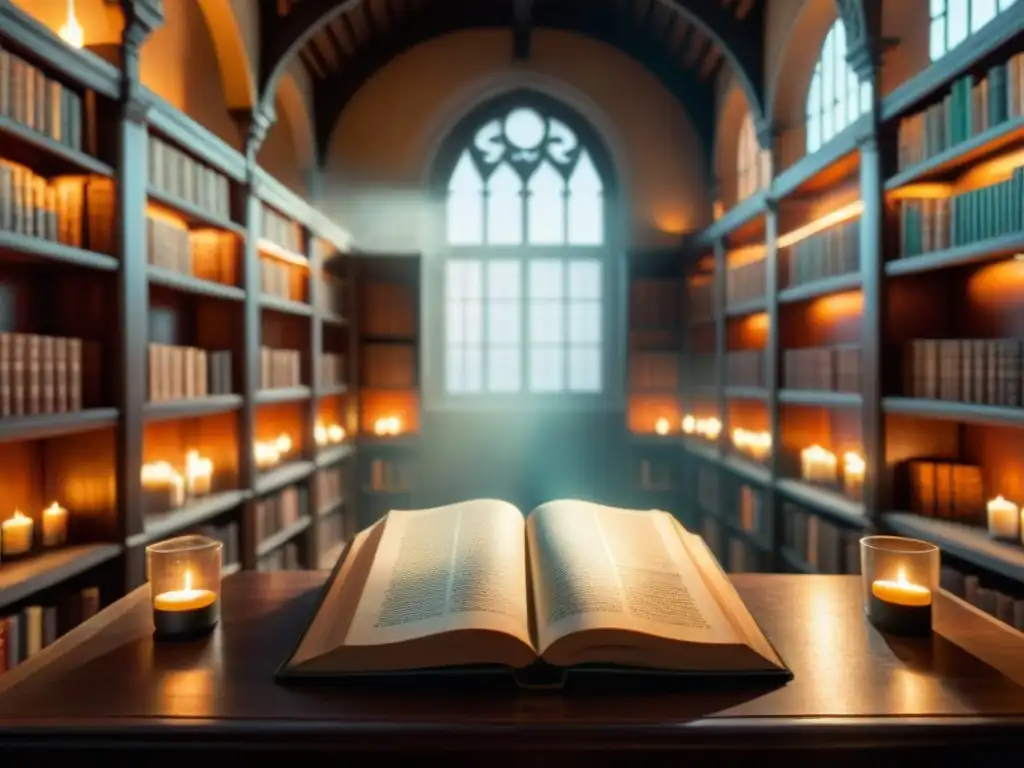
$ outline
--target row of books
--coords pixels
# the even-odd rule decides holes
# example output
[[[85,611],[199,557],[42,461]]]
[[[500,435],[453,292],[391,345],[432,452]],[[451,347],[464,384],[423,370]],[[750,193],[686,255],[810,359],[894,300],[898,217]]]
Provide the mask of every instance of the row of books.
[[[238,285],[238,248],[236,238],[231,234],[220,230],[208,229],[190,231],[182,224],[150,214],[147,218],[147,255],[148,263],[164,269],[227,285]]]
[[[636,481],[638,489],[645,492],[660,492],[672,490],[676,485],[674,481],[677,461],[675,456],[643,456],[638,460]]]
[[[314,477],[318,506],[322,509],[332,506],[345,499],[347,492],[344,469],[340,466],[334,466],[317,470]]]
[[[99,404],[101,367],[99,344],[87,343],[79,339],[4,332],[0,334],[0,416],[18,416],[70,412]]]
[[[771,537],[772,522],[766,508],[763,490],[745,484],[740,486],[735,504],[731,509],[731,517],[734,523],[738,528],[755,537]]]
[[[680,363],[678,355],[667,352],[646,352],[637,351],[629,353],[628,371],[628,386],[631,391],[648,392],[676,392],[679,388]]]
[[[715,302],[713,285],[710,277],[691,278],[688,285],[687,295],[689,304],[688,318],[690,323],[711,322],[715,316]]]
[[[981,578],[975,574],[965,574],[952,566],[944,564],[940,571],[940,584],[941,588],[1017,630],[1024,631],[1024,598],[1008,594],[998,589],[982,586]]]
[[[832,277],[856,273],[860,267],[860,219],[852,219],[811,235],[782,250],[783,284],[787,287],[793,287]]]
[[[195,531],[196,534],[203,535],[220,542],[223,546],[222,555],[222,563],[225,568],[241,562],[240,537],[240,527],[237,520],[220,525],[206,525],[198,527]]]
[[[984,524],[986,508],[982,473],[979,467],[954,461],[927,459],[915,459],[903,462],[900,480],[905,478],[909,510],[924,516],[952,520],[967,524]]]
[[[721,507],[721,486],[719,469],[712,463],[701,461],[697,466],[695,474],[696,499],[698,507],[703,513],[710,515],[717,515]]]
[[[262,293],[293,301],[305,301],[305,292],[304,284],[307,275],[306,271],[296,266],[268,257],[261,257],[260,262],[260,285]]]
[[[55,141],[74,150],[82,150],[83,117],[82,97],[75,91],[68,88],[58,81],[46,76],[43,71],[10,51],[0,49],[0,118],[5,118],[46,136]]]
[[[726,353],[726,381],[729,386],[744,387],[765,387],[765,354],[763,350],[739,350]]]
[[[155,403],[227,394],[233,392],[231,351],[208,351],[194,347],[153,343],[149,343],[148,401]]]
[[[783,525],[783,546],[813,571],[824,574],[860,574],[859,540],[863,535],[862,531],[839,526],[817,514],[793,503],[787,502],[782,505]]]
[[[629,327],[634,330],[674,330],[679,327],[681,318],[680,307],[680,284],[674,280],[637,279],[631,281],[629,291]]]
[[[323,274],[318,278],[320,282],[316,297],[316,308],[319,313],[331,315],[338,317],[344,317],[347,309],[345,299],[345,282],[328,274]]]
[[[60,177],[52,181],[39,176],[26,167],[0,159],[0,230],[51,241],[103,253],[113,253],[113,230],[111,226],[114,202],[114,182],[110,179],[98,176],[80,177]]]
[[[414,388],[418,385],[416,348],[411,345],[379,344],[363,344],[362,349],[360,375],[364,386],[368,388],[393,389]]]
[[[318,387],[323,388],[342,386],[346,381],[346,374],[345,367],[346,356],[338,353],[321,353],[318,357],[317,375]]]
[[[291,541],[278,548],[259,559],[257,563],[257,571],[266,572],[297,570],[303,570],[301,552],[298,542]]]
[[[321,557],[346,542],[347,538],[347,517],[342,509],[323,518],[319,523],[319,551]],[[328,568],[333,567],[334,563],[319,562],[320,568]]]
[[[38,653],[57,639],[100,611],[100,590],[96,587],[88,587],[67,595],[55,605],[40,606],[32,605],[15,614],[0,618],[0,673],[9,670]]]
[[[225,220],[231,219],[230,185],[227,177],[215,170],[201,163],[185,152],[151,134],[148,143],[148,179],[150,187],[171,197],[181,199],[202,210]]]
[[[1017,53],[1006,62],[991,67],[986,76],[977,81],[970,75],[954,80],[943,100],[916,114],[901,120],[898,130],[898,168],[902,170],[922,162],[1007,121],[1024,115],[1024,54]]]
[[[372,282],[361,285],[361,293],[364,300],[361,330],[365,337],[395,341],[415,341],[419,321],[418,294],[416,287],[410,283],[400,282]]]
[[[904,394],[909,397],[946,400],[980,404],[1007,406],[1021,406],[1022,399],[1022,340],[1014,338],[1000,339],[964,339],[938,340],[920,339],[907,342],[904,347]]]
[[[783,350],[782,386],[787,389],[831,391],[857,393],[861,391],[861,377],[862,359],[860,344],[844,344],[825,347],[814,347]]]
[[[726,270],[726,301],[727,307],[765,298],[766,290],[766,260],[762,259],[745,264],[741,266],[731,267]]]
[[[301,366],[301,354],[299,350],[280,349],[264,346],[260,347],[260,389],[267,389],[295,387],[302,385]]]
[[[258,542],[262,541],[296,522],[307,513],[308,502],[306,490],[297,486],[289,486],[274,494],[255,500],[252,509],[253,531],[254,539]]]
[[[289,252],[300,255],[304,252],[299,226],[288,218],[283,216],[267,206],[263,206],[262,210],[260,230],[261,238],[268,241]]]
[[[375,492],[405,492],[411,490],[414,486],[413,478],[415,466],[413,461],[408,459],[393,459],[373,458],[370,463],[366,489]]]

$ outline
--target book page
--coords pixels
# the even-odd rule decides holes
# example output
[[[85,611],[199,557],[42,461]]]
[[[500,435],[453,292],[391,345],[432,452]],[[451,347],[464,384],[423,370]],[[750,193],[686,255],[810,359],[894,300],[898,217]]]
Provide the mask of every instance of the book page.
[[[742,641],[705,584],[674,530],[672,518],[665,512],[624,510],[582,501],[556,501],[541,506],[529,517],[528,528],[539,640],[541,652],[562,636],[591,629],[623,629],[685,642],[734,643]]]
[[[346,645],[385,645],[458,629],[491,630],[513,635],[532,647],[528,620],[524,521],[521,511],[508,503],[495,500],[479,500],[431,509],[390,513],[355,615],[345,640]]]

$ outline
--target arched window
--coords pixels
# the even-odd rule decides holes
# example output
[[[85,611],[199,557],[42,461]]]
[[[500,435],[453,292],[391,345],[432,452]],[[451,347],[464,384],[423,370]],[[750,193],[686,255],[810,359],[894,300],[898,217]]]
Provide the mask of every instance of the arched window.
[[[466,133],[464,144],[456,147],[447,184],[444,348],[445,393],[451,396],[577,393],[599,394],[604,388],[604,269],[606,261],[606,190],[594,150],[565,113],[553,114],[538,100],[502,100]]]
[[[737,158],[737,201],[745,199],[760,189],[763,183],[761,176],[762,163],[753,120],[752,116],[748,113],[744,118],[740,128]]]
[[[1000,13],[1014,4],[1017,0],[929,0],[930,12],[930,56],[932,61],[936,61],[991,21]]]
[[[872,96],[870,82],[861,82],[846,59],[847,52],[845,27],[841,19],[837,19],[826,36],[821,53],[816,64],[808,92],[806,112],[806,140],[808,153],[814,152],[869,109]]]

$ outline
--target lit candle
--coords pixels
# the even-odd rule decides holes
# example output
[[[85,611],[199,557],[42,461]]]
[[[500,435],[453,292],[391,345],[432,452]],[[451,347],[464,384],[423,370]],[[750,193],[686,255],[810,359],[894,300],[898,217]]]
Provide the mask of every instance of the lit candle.
[[[697,420],[691,415],[686,415],[681,422],[681,429],[684,434],[690,435],[695,433]]]
[[[1018,506],[1014,503],[1005,499],[1001,495],[987,502],[987,515],[988,531],[994,538],[1010,540],[1016,540],[1020,536],[1021,514]]]
[[[2,554],[3,558],[20,556],[28,553],[32,550],[33,532],[33,520],[17,509],[11,518],[4,521],[0,527],[0,537],[2,537]]]
[[[337,424],[333,424],[328,427],[327,432],[328,440],[334,444],[343,442],[346,435],[344,428]]]
[[[323,446],[329,443],[329,436],[327,427],[320,422],[315,425],[314,432],[315,441],[318,446]]]
[[[144,492],[158,496],[166,496],[164,507],[173,508],[180,506],[184,503],[186,490],[185,481],[181,474],[166,461],[156,461],[148,464],[144,464],[141,470],[141,482]]]
[[[865,475],[865,463],[863,458],[858,454],[852,451],[844,453],[843,458],[843,468],[844,488],[847,494],[851,497],[857,499],[861,497]]]
[[[904,572],[900,571],[895,580],[875,580],[872,584],[872,595],[882,601],[894,605],[908,607],[921,607],[930,606],[932,601],[932,594],[929,588],[911,583],[906,577]]]
[[[696,426],[696,433],[712,441],[716,440],[719,436],[721,432],[722,426],[721,422],[714,417],[703,419],[698,419]]]
[[[68,512],[55,501],[42,511],[42,528],[43,546],[48,547],[60,546],[66,543],[68,527]]]
[[[801,451],[801,475],[803,480],[810,482],[830,483],[836,481],[837,475],[837,458],[833,453],[818,445],[814,445]]]
[[[275,445],[280,455],[283,456],[287,454],[292,450],[293,444],[292,440],[288,434],[280,434],[275,441]]]
[[[904,571],[900,569],[895,580],[879,579],[873,581],[867,610],[870,621],[881,630],[900,635],[928,635],[932,630],[932,592],[928,587],[913,583],[907,578]]]
[[[254,459],[256,464],[259,469],[266,469],[278,463],[280,459],[280,453],[276,444],[277,443],[258,442],[254,444]]]
[[[659,435],[663,436],[668,434],[670,426],[669,421],[667,418],[662,417],[657,419],[654,426],[654,431]]]
[[[161,593],[156,595],[153,600],[153,606],[155,610],[160,611],[177,612],[203,609],[213,604],[216,600],[216,594],[212,591],[204,589],[192,589],[192,573],[186,569],[183,580],[183,585],[181,589]]]
[[[185,482],[188,495],[197,496],[208,494],[212,488],[213,465],[212,460],[200,456],[199,451],[193,450],[186,453]]]

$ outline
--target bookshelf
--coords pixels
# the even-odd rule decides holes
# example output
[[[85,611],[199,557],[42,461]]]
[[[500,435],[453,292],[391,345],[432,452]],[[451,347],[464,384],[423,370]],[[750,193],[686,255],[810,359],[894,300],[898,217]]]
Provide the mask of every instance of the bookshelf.
[[[727,568],[851,574],[859,569],[857,541],[865,531],[892,532],[930,540],[944,548],[943,586],[1008,624],[1024,629],[1024,544],[994,539],[986,529],[986,502],[996,496],[1024,502],[1020,459],[1014,447],[1024,426],[1024,388],[1020,348],[1024,265],[1024,120],[1019,29],[1011,33],[991,28],[977,42],[927,68],[822,148],[778,174],[765,190],[741,202],[688,244],[686,262],[690,315],[684,350],[683,403],[691,427],[720,418],[720,431],[682,435],[684,504],[696,510],[699,526]],[[760,464],[735,446],[734,429],[769,432],[771,454]],[[749,325],[761,312],[766,326],[758,337]],[[763,243],[763,270],[750,252]],[[754,349],[764,354],[757,369]]]

